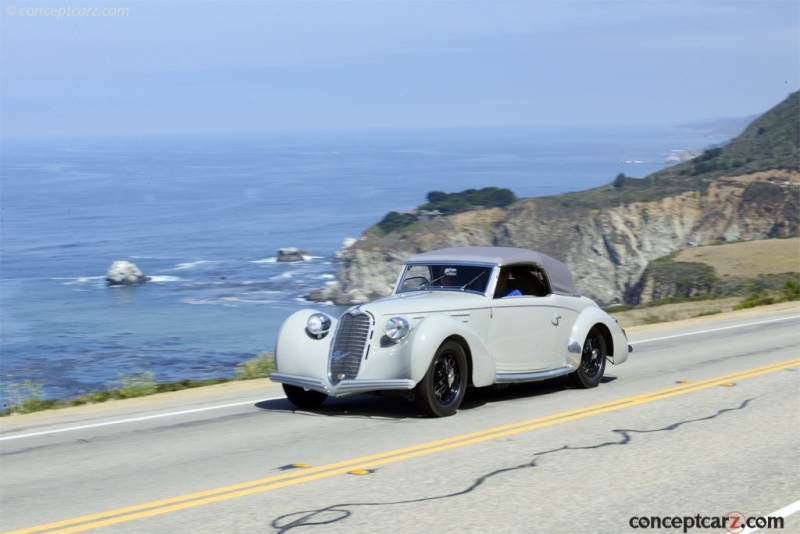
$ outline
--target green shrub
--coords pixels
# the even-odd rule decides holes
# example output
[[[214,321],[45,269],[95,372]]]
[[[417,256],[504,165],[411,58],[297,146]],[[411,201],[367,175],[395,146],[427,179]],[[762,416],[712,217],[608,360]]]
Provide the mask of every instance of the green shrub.
[[[269,377],[270,374],[276,370],[275,358],[271,352],[263,352],[236,366],[235,374],[237,379],[241,380],[263,378]]]
[[[487,187],[479,190],[470,189],[457,193],[446,193],[439,191],[433,191],[427,194],[428,203],[419,208],[426,210],[437,210],[446,215],[467,211],[477,208],[506,207],[516,201],[518,197],[510,190],[505,188]]]
[[[20,382],[13,381],[13,375],[7,375],[2,387],[3,395],[7,400],[7,404],[4,408],[3,412],[14,413],[29,413],[46,409],[52,404],[52,401],[44,400],[45,392],[43,384],[27,379]]]
[[[129,375],[119,374],[117,382],[120,386],[112,391],[112,396],[122,399],[140,397],[155,394],[158,389],[158,385],[154,379],[155,373],[151,371],[144,371],[139,370]]]
[[[736,310],[747,309],[759,306],[773,304],[776,302],[775,298],[763,291],[752,294],[741,303],[734,308]]]
[[[407,213],[399,213],[395,211],[391,211],[376,225],[386,234],[407,227],[417,221],[417,217],[415,215]]]
[[[787,281],[783,290],[784,298],[787,302],[788,301],[800,300],[800,285],[797,281],[793,280]]]

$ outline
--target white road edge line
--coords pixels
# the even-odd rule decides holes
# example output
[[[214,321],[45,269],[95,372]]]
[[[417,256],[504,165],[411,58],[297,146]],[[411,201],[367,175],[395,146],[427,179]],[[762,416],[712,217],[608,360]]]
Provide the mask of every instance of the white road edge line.
[[[51,434],[81,430],[101,427],[127,423],[137,422],[162,418],[189,414],[220,409],[249,405],[267,401],[283,399],[286,397],[272,397],[272,398],[252,400],[222,405],[187,410],[139,417],[86,425],[23,434],[0,437],[0,441],[25,438]]]
[[[81,430],[113,425],[143,421],[174,416],[177,416],[213,410],[247,405],[266,401],[282,399],[286,397],[273,397],[273,398],[254,400],[230,404],[167,413],[93,424],[22,434],[0,437],[0,442],[10,440]],[[639,344],[694,335],[716,332],[731,329],[789,320],[800,319],[800,316],[789,317],[749,323],[733,326],[712,329],[645,340],[630,342],[631,345]]]
[[[779,510],[774,512],[767,515],[767,517],[779,517],[786,518],[800,511],[800,500],[799,500]],[[760,530],[759,528],[754,528],[750,529],[746,529],[741,532],[741,534],[750,534],[756,532]]]
[[[791,316],[789,317],[781,318],[749,323],[699,331],[656,338],[629,342],[629,344],[633,345],[665,340],[695,335],[710,333],[745,327],[784,321],[800,319],[800,316]]]

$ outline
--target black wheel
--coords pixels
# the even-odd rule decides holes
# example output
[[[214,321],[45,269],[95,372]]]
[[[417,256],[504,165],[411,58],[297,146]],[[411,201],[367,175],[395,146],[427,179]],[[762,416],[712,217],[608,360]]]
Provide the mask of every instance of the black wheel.
[[[571,381],[577,388],[592,388],[598,386],[603,376],[606,362],[607,351],[605,339],[597,328],[592,328],[587,336],[582,349],[581,360],[578,369],[569,375]]]
[[[283,388],[286,395],[290,402],[300,408],[315,408],[321,405],[328,396],[324,393],[295,386],[283,384]]]
[[[463,399],[467,385],[467,361],[465,352],[461,345],[453,341],[449,341],[442,344],[437,351],[424,378],[416,387],[416,399],[421,409],[426,413],[432,416],[439,417],[449,416],[456,412]]]

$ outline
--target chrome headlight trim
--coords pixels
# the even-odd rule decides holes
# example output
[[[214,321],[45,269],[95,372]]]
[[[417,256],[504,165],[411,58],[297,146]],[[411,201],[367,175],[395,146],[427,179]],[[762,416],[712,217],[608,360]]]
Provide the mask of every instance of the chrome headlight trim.
[[[408,334],[410,326],[407,320],[400,316],[389,318],[384,324],[384,334],[390,339],[394,341],[399,341]]]
[[[323,313],[313,313],[307,320],[306,330],[310,335],[319,339],[323,338],[330,330],[332,323],[331,317]]]

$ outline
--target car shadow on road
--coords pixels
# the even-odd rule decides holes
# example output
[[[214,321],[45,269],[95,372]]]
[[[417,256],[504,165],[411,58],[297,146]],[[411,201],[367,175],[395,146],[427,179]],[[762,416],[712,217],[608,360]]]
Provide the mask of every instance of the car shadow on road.
[[[415,403],[398,395],[385,395],[362,394],[339,398],[328,398],[320,407],[312,409],[299,409],[285,398],[262,401],[254,405],[262,411],[276,413],[294,413],[298,415],[315,416],[387,419],[423,419],[429,417],[421,413]],[[575,388],[565,376],[543,381],[521,384],[512,384],[506,387],[469,388],[458,411],[472,410],[489,404],[549,395]],[[616,376],[604,376],[601,385],[616,380]]]

